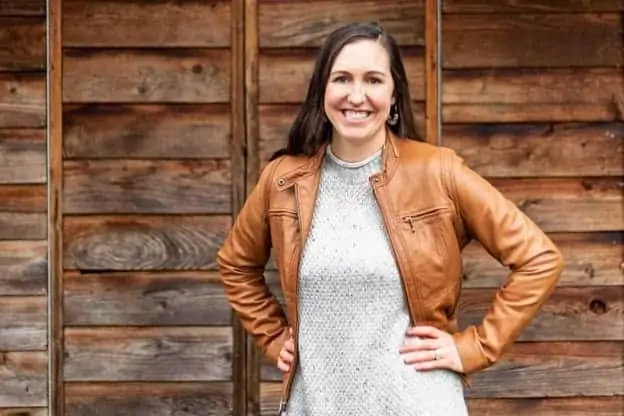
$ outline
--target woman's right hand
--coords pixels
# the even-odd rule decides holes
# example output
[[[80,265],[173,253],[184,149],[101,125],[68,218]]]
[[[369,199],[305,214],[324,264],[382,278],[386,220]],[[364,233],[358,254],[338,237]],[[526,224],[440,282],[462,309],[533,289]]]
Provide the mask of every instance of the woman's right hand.
[[[289,329],[290,335],[284,344],[280,352],[277,365],[280,370],[284,372],[289,372],[294,358],[294,340],[292,334],[292,329]]]

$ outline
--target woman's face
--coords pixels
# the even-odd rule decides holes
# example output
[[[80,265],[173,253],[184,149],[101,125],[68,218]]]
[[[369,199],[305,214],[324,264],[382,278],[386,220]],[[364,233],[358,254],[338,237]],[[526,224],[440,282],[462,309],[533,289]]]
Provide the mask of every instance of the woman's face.
[[[381,146],[385,140],[385,125],[391,106],[395,101],[393,96],[394,86],[390,70],[389,55],[382,45],[372,40],[360,40],[344,46],[337,56],[330,71],[324,98],[324,110],[333,127],[333,140],[344,140],[353,144],[364,144],[364,142],[379,140]]]

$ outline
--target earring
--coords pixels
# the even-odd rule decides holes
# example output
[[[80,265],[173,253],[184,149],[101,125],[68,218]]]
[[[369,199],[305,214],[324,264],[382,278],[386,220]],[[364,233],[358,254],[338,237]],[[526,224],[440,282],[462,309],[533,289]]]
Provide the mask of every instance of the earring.
[[[392,105],[390,111],[389,117],[388,117],[387,121],[389,125],[393,126],[397,124],[399,119],[399,113],[398,109],[396,105]]]

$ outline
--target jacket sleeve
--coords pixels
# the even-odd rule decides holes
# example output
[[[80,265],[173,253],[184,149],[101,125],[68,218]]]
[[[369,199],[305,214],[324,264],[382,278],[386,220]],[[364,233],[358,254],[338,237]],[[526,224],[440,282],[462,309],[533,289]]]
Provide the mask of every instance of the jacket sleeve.
[[[276,362],[280,351],[288,336],[287,320],[281,307],[274,295],[269,290],[264,277],[264,270],[270,256],[271,242],[267,214],[269,189],[274,163],[265,168],[257,184],[245,202],[217,256],[221,278],[227,299],[247,331],[254,336],[260,348],[272,361]]]
[[[491,366],[515,340],[530,322],[555,288],[563,268],[562,256],[551,240],[518,208],[487,181],[469,168],[459,156],[450,150],[445,158],[451,195],[465,227],[471,235],[475,237],[489,253],[510,270],[505,283],[497,292],[491,306],[480,324],[471,326],[453,335],[466,375]]]

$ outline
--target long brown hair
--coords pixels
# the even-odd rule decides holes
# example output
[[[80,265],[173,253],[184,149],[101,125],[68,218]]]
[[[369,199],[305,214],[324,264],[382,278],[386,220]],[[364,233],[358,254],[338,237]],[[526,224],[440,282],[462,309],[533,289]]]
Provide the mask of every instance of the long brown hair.
[[[317,153],[320,147],[331,139],[332,127],[329,121],[325,116],[324,105],[324,94],[331,69],[336,58],[345,45],[361,40],[372,40],[379,41],[389,55],[391,75],[394,83],[394,93],[399,116],[398,124],[388,126],[397,136],[422,141],[417,132],[413,117],[408,81],[399,48],[394,38],[377,23],[352,23],[337,29],[331,33],[318,53],[305,100],[290,130],[286,147],[274,153],[271,160],[283,155],[302,155],[311,156]]]

